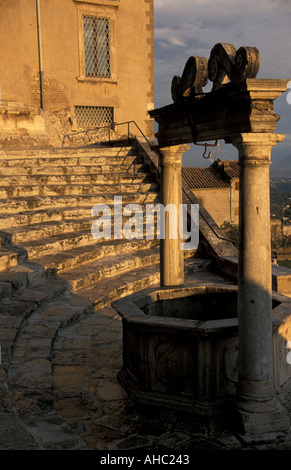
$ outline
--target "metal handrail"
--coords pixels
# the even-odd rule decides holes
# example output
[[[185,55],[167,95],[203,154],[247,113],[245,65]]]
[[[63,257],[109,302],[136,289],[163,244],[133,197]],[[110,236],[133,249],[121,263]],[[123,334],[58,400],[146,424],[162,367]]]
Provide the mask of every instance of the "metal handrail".
[[[152,147],[152,145],[144,134],[143,132],[138,125],[134,120],[130,120],[132,121],[127,121],[119,123],[112,123],[111,125],[101,126],[100,126],[82,131],[77,132],[64,135],[62,143],[62,147],[63,147],[65,139],[74,136],[81,134],[87,134],[90,132],[94,131],[98,131],[102,129],[108,129],[108,142],[112,142],[111,138],[110,137],[110,130],[114,130],[114,128],[121,125],[126,125],[127,123],[127,135],[128,141],[130,138],[130,124],[134,124],[140,133],[144,138],[146,140],[150,147]],[[92,142],[90,138],[90,135],[88,139]]]

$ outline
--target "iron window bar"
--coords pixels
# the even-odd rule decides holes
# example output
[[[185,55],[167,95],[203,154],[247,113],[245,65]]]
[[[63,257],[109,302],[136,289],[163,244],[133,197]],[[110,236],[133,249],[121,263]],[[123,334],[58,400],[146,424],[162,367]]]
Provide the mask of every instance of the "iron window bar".
[[[110,20],[107,18],[99,18],[92,16],[83,16],[83,23],[84,46],[85,62],[85,75],[88,77],[94,77],[111,78],[111,69],[110,65],[111,61],[110,52]]]

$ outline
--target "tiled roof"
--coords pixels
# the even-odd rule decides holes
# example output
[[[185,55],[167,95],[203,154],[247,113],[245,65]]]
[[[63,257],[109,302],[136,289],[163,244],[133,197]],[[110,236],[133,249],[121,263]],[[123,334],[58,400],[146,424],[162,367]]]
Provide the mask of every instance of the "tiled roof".
[[[208,189],[215,188],[224,188],[229,187],[229,183],[220,176],[215,170],[210,168],[182,167],[182,176],[191,189],[210,188]]]
[[[221,168],[226,174],[229,178],[238,178],[239,176],[239,165],[238,161],[228,160],[218,160],[217,162],[218,168]]]
[[[226,161],[216,160],[210,167],[206,168],[186,167],[182,167],[182,177],[192,189],[198,189],[225,188],[230,186],[231,179],[239,177],[239,170],[238,161]]]

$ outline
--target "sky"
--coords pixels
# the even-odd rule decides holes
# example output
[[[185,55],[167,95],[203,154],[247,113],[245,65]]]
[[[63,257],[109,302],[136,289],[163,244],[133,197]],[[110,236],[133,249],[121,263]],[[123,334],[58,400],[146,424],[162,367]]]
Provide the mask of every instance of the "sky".
[[[174,75],[182,75],[185,63],[190,56],[202,56],[208,58],[212,48],[217,42],[232,43],[237,49],[242,46],[255,46],[260,50],[261,63],[257,78],[291,79],[291,0],[154,0],[155,22],[155,109],[171,103],[171,82]],[[291,166],[291,90],[289,95],[285,92],[275,102],[275,112],[282,116],[277,125],[276,132],[286,134],[284,142],[277,144],[272,151],[272,161],[281,159],[290,156],[290,168]],[[190,150],[183,157],[183,166],[209,166],[215,158],[228,159],[237,159],[237,151],[232,145],[220,140],[218,151],[214,147],[211,159],[207,160],[202,157],[204,148],[192,145]],[[211,87],[209,83],[204,90],[209,91]]]

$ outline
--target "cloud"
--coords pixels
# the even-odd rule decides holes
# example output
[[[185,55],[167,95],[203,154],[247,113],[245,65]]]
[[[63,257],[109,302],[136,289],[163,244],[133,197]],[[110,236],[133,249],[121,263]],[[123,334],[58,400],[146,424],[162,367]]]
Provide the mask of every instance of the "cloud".
[[[156,28],[155,31],[155,37],[158,44],[162,45],[162,47],[165,47],[165,45],[169,45],[181,47],[187,47],[187,43],[182,39],[183,35],[183,31],[177,29],[166,27],[162,27],[164,28]]]
[[[183,60],[184,64],[190,55],[209,57],[212,47],[218,42],[232,43],[235,47],[246,46],[256,46],[260,50],[261,58],[261,64],[258,76],[262,78],[287,78],[291,76],[291,65],[289,59],[289,47],[291,12],[291,2],[283,0],[246,0],[242,1],[234,0],[178,0],[155,0],[155,56],[157,60],[167,60],[171,71],[173,62],[177,67],[175,74],[181,74],[182,70],[178,68]]]
[[[262,57],[261,70],[271,78],[280,78],[276,74],[279,69],[283,76],[288,75],[291,68],[288,60],[289,52],[290,25],[291,15],[291,4],[283,0],[246,0],[242,1],[234,0],[179,0],[155,0],[155,27],[157,54],[159,54],[159,47],[166,48],[173,46],[174,59],[177,53],[174,48],[184,48],[184,52],[179,50],[178,54],[199,55],[203,52],[208,58],[211,48],[218,42],[229,42],[238,47],[246,45],[259,47]]]
[[[285,0],[154,0],[155,16],[155,103],[157,107],[165,105],[172,101],[170,89],[173,76],[182,74],[185,63],[191,55],[209,57],[212,47],[218,42],[232,43],[236,48],[243,46],[257,46],[261,56],[261,63],[258,78],[291,78],[290,43],[291,1]],[[275,111],[282,115],[277,127],[277,131],[290,135],[291,123],[291,105],[287,103],[285,96],[275,102]],[[291,155],[290,139],[286,139],[286,149],[288,143]]]

